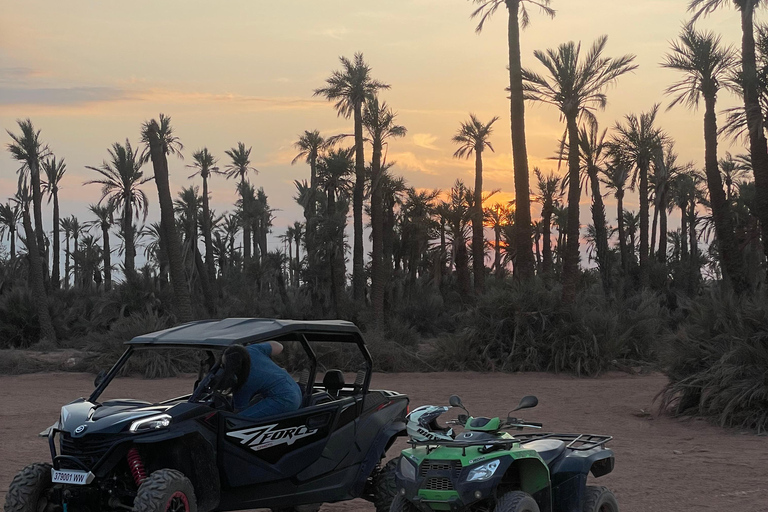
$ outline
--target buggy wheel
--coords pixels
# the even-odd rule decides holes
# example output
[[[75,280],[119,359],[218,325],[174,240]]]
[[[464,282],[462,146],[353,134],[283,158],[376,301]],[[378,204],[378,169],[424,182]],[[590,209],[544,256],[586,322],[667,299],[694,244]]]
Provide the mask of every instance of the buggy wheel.
[[[14,477],[8,489],[6,496],[4,508],[4,512],[45,512],[48,508],[49,503],[46,491],[52,486],[51,475],[51,465],[46,463],[35,463],[24,468]]]
[[[162,469],[154,472],[139,486],[133,508],[134,512],[197,512],[197,506],[192,482],[179,471],[168,469]]]
[[[393,500],[389,509],[389,512],[417,512],[417,508],[403,496],[398,494]]]
[[[374,493],[373,502],[377,512],[387,512],[391,510],[391,506],[397,494],[397,487],[395,479],[395,473],[400,457],[397,457],[387,462],[374,476],[373,481],[373,489]]]
[[[582,508],[583,512],[618,512],[619,510],[618,503],[613,493],[608,488],[601,486],[587,486],[585,491],[583,507]]]
[[[496,507],[494,508],[494,512],[540,512],[538,505],[531,495],[521,491],[513,491],[505,494],[497,500]]]

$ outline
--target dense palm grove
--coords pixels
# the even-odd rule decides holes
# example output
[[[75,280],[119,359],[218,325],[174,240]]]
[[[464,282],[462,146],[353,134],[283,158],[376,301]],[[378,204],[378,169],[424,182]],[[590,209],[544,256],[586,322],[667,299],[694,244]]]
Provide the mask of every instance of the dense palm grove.
[[[0,261],[0,340],[4,347],[75,345],[108,352],[123,337],[197,318],[243,316],[352,319],[368,330],[380,370],[551,370],[593,375],[607,369],[658,364],[672,379],[660,400],[672,412],[706,414],[724,423],[768,427],[768,355],[763,226],[768,225],[768,153],[764,125],[768,110],[768,30],[752,20],[758,0],[735,0],[744,28],[741,52],[722,43],[716,34],[696,29],[695,20],[729,4],[723,0],[691,0],[692,18],[661,58],[661,65],[677,71],[678,81],[669,85],[667,100],[600,127],[596,115],[607,104],[609,88],[637,68],[633,55],[610,57],[606,36],[586,45],[570,42],[534,53],[536,66],[521,67],[520,30],[528,25],[530,6],[554,16],[548,0],[475,0],[478,30],[505,6],[509,15],[509,91],[515,200],[498,203],[483,187],[483,157],[494,150],[489,138],[500,118],[481,119],[472,114],[456,128],[454,157],[474,160],[475,183],[456,182],[449,190],[416,190],[397,174],[397,162],[387,161],[387,148],[408,132],[383,97],[391,85],[377,79],[361,53],[346,59],[313,93],[331,102],[339,115],[353,123],[351,135],[323,136],[319,130],[306,130],[296,139],[294,164],[307,164],[310,177],[295,182],[295,198],[304,215],[281,234],[282,248],[267,245],[275,213],[251,163],[251,148],[241,141],[220,156],[204,148],[187,153],[190,185],[175,193],[169,187],[169,160],[186,154],[167,115],[137,125],[140,144],[114,142],[102,163],[87,167],[101,190],[85,220],[59,211],[58,186],[67,169],[65,159],[49,149],[40,130],[28,119],[9,129],[7,149],[20,165],[17,192],[0,206],[0,232],[8,243]],[[543,103],[558,111],[564,124],[563,139],[553,142],[553,171],[528,168],[524,119],[524,104]],[[660,108],[688,108],[699,120],[703,109],[704,167],[678,158],[674,138],[656,119]],[[230,212],[216,212],[209,206],[211,179],[231,179],[239,199]],[[725,93],[741,96],[744,105],[725,111],[725,124],[717,125],[717,98]],[[155,203],[150,181],[156,186],[161,221],[147,225],[148,208]],[[590,199],[591,224],[580,226],[579,203],[585,194]],[[719,141],[745,143],[743,152],[718,151]],[[637,212],[624,207],[629,197],[639,198]],[[365,255],[364,237],[369,233],[371,252]]]

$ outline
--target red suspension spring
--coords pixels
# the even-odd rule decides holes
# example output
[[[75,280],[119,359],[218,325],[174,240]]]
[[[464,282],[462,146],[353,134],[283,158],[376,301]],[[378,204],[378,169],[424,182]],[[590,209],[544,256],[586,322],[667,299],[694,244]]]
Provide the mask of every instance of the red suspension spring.
[[[137,487],[141,485],[141,484],[147,477],[146,471],[142,460],[136,448],[132,447],[127,454],[127,459],[128,465]]]

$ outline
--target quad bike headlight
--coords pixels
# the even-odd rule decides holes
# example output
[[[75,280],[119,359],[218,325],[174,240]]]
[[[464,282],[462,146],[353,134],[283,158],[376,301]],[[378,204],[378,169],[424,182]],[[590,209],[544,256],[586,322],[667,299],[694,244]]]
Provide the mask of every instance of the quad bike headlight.
[[[403,477],[404,478],[412,481],[416,479],[416,467],[407,457],[401,456],[399,463],[399,470]]]
[[[491,461],[476,467],[471,470],[468,475],[467,481],[484,481],[490,479],[498,468],[500,464],[499,459],[495,459]]]
[[[129,428],[130,433],[141,433],[168,427],[171,422],[171,416],[167,414],[161,414],[142,418],[133,422]]]

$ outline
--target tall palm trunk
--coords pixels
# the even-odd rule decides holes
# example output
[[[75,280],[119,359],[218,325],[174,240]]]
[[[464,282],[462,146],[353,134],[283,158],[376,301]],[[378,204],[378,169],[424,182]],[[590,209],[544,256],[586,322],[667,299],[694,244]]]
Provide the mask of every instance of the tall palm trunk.
[[[598,169],[591,165],[588,169],[588,175],[590,183],[592,198],[592,207],[591,205],[593,224],[595,228],[598,265],[604,290],[607,296],[611,290],[610,271],[610,258],[608,246],[608,242],[605,209],[602,196],[600,189],[600,182],[598,176]]]
[[[566,248],[564,257],[562,281],[562,298],[565,303],[571,303],[575,299],[579,270],[578,266],[579,258],[579,204],[580,196],[579,163],[579,139],[576,115],[568,115],[567,120],[567,125],[569,141],[569,153],[568,157],[569,169],[569,180]]]
[[[384,288],[386,280],[386,271],[383,264],[383,231],[384,227],[381,182],[381,168],[382,142],[374,137],[371,167],[371,218],[372,240],[371,283],[371,299],[373,308],[374,318],[377,323],[381,323],[384,315]]]
[[[103,252],[104,276],[104,281],[105,291],[110,291],[112,282],[111,275],[111,253],[109,231],[109,224],[102,224]]]
[[[56,289],[60,289],[60,214],[58,192],[55,185],[53,188],[53,257],[51,281],[52,288]]]
[[[494,251],[494,266],[497,277],[501,278],[503,274],[501,266],[501,250],[500,246],[501,238],[501,229],[498,225],[494,227],[495,240]]]
[[[543,260],[542,265],[542,271],[544,275],[550,275],[552,268],[551,230],[551,224],[552,208],[551,204],[546,204],[542,210],[542,236],[543,240],[542,255]]]
[[[648,180],[649,164],[646,162],[641,162],[639,166],[639,176],[640,174],[639,184],[640,223],[639,229],[640,233],[639,250],[640,279],[642,287],[648,286],[649,282],[648,255],[649,251],[649,213]]]
[[[30,173],[32,192],[34,223],[36,241],[36,250],[40,259],[40,263],[43,274],[43,280],[46,291],[50,284],[50,277],[48,265],[48,252],[45,247],[44,230],[42,216],[42,195],[39,163],[35,160],[30,166]]]
[[[649,255],[655,254],[656,238],[657,228],[659,216],[659,199],[658,194],[654,201],[654,213],[651,227],[650,236]]]
[[[509,12],[508,29],[510,92],[511,133],[514,171],[516,205],[515,216],[515,255],[514,274],[519,278],[524,280],[534,277],[534,259],[532,249],[532,226],[530,208],[529,183],[529,176],[525,129],[520,40],[520,31],[519,18],[520,0],[505,0]]]
[[[659,240],[657,256],[658,261],[663,264],[667,262],[667,234],[668,228],[666,204],[667,204],[666,195],[666,191],[663,191],[661,199],[661,204],[659,208]]]
[[[205,249],[205,265],[210,285],[215,289],[216,274],[212,238],[211,220],[210,211],[209,200],[208,183],[207,176],[203,176],[203,220],[202,227]]]
[[[47,340],[56,343],[56,335],[48,308],[47,295],[44,282],[42,262],[38,250],[36,233],[33,229],[29,214],[28,203],[25,202],[22,208],[22,215],[23,223],[26,235],[26,243],[28,251],[31,279],[31,293],[37,310],[41,340]]]
[[[474,211],[472,217],[472,248],[474,280],[474,290],[476,294],[482,294],[485,290],[484,282],[485,278],[484,256],[485,256],[483,224],[482,189],[483,183],[482,174],[483,170],[482,153],[483,148],[481,143],[475,149],[475,170]]]
[[[455,255],[455,263],[458,281],[458,282],[462,295],[467,296],[471,294],[471,277],[469,272],[468,259],[468,253],[466,243],[463,239],[459,239],[456,244]]]
[[[620,256],[622,270],[625,274],[628,269],[628,263],[627,248],[624,224],[624,210],[623,208],[624,188],[618,190],[616,194],[617,204],[617,223],[619,240]]]
[[[705,171],[707,179],[711,205],[722,266],[724,280],[731,285],[734,291],[738,294],[746,290],[748,286],[744,272],[743,260],[736,240],[729,206],[726,200],[717,160],[717,126],[715,108],[716,101],[715,92],[705,94],[705,103],[706,107],[704,127],[705,137]]]
[[[343,242],[343,230],[341,228],[337,234],[338,238],[332,241],[332,246],[330,266],[331,278],[331,296],[335,315],[338,319],[341,316],[343,299],[342,299],[345,287],[345,268]],[[329,218],[333,219],[336,215],[336,208],[335,191],[330,187],[327,191],[327,210]]]
[[[135,261],[136,251],[134,239],[134,234],[132,218],[133,217],[132,206],[132,195],[129,190],[125,199],[122,222],[122,228],[125,245],[125,260],[124,265],[126,278],[129,282],[135,278]]]
[[[681,209],[681,261],[686,262],[688,258],[688,227],[686,211],[684,205]]]
[[[150,155],[154,170],[155,182],[158,190],[161,218],[161,234],[164,239],[163,244],[167,254],[170,277],[173,290],[174,308],[177,319],[181,324],[191,321],[193,317],[191,303],[190,292],[187,284],[180,242],[175,222],[173,203],[169,183],[169,176],[167,159],[159,137],[155,136],[150,139]]]
[[[750,156],[754,172],[755,186],[755,197],[757,205],[757,214],[765,232],[768,226],[768,145],[764,131],[762,113],[757,86],[757,77],[754,32],[754,7],[752,1],[744,1],[741,10],[742,44],[742,74],[745,110],[750,142]],[[764,251],[768,256],[768,243],[763,243]]]
[[[9,255],[11,263],[15,262],[16,254],[16,230],[15,226],[11,226],[9,230],[10,244],[10,253]]]
[[[353,193],[353,229],[354,233],[353,250],[353,297],[356,302],[363,302],[365,293],[365,279],[363,257],[364,253],[363,242],[363,209],[365,178],[364,143],[363,134],[362,111],[362,103],[358,101],[354,106],[355,167],[355,181]]]

